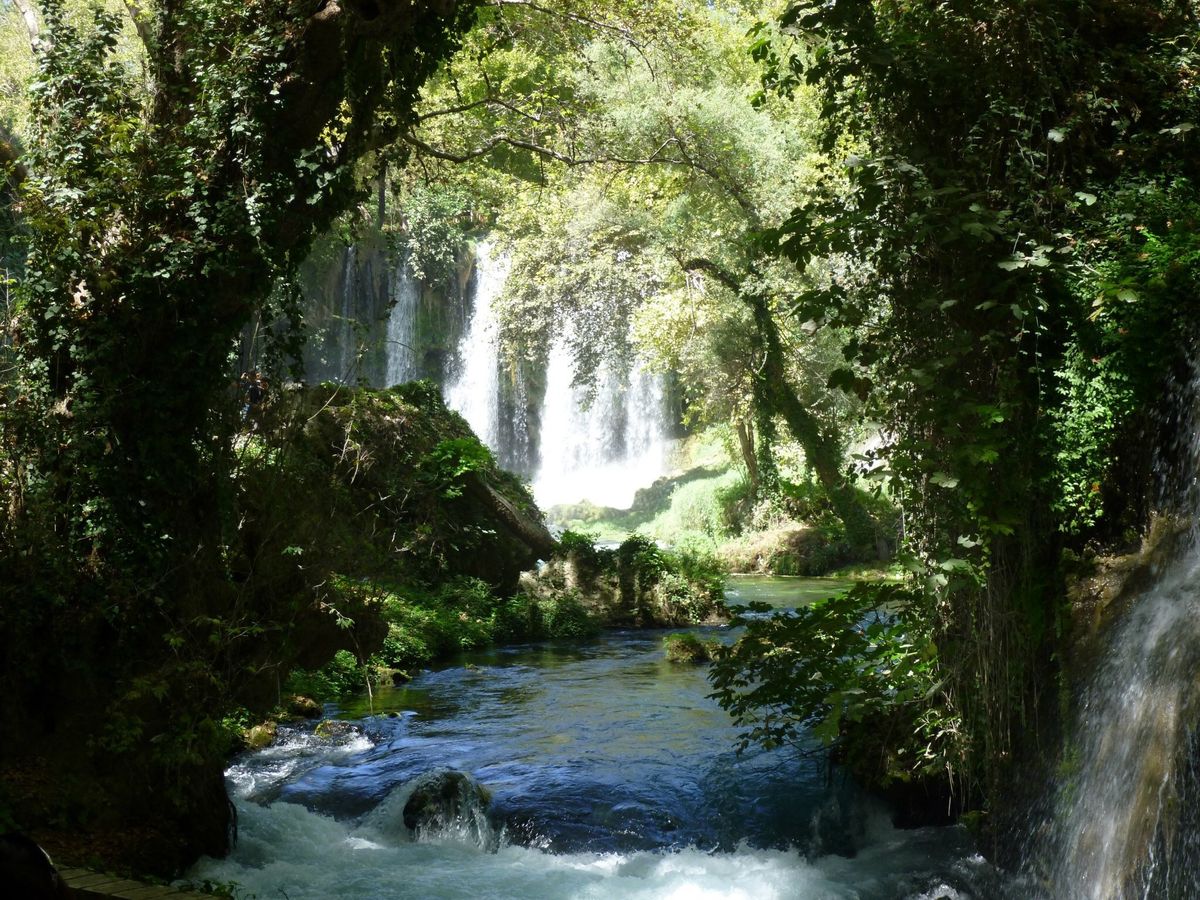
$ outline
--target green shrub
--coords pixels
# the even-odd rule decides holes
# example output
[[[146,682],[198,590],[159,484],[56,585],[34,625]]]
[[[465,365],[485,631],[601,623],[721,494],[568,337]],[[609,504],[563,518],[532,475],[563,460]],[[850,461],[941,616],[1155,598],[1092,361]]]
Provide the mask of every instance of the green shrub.
[[[293,693],[323,699],[345,696],[363,688],[366,681],[366,670],[349,651],[342,650],[337,652],[331,661],[317,670],[294,670],[286,681],[284,688],[285,693]]]
[[[496,642],[504,642],[527,641],[543,639],[548,635],[547,627],[541,605],[525,594],[519,594],[503,601],[494,612],[492,621],[493,637]]]
[[[565,639],[580,639],[594,636],[599,630],[599,625],[585,609],[576,592],[569,591],[557,596],[553,599],[541,601],[540,606],[547,637]]]

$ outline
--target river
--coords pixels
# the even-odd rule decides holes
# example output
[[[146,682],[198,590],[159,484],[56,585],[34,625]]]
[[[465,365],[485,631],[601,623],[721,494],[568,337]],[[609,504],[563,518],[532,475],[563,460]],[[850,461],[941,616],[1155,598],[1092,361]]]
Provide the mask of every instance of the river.
[[[538,898],[857,898],[861,900],[987,900],[1006,896],[996,871],[974,852],[962,827],[893,830],[886,815],[817,757],[804,758],[793,751],[733,753],[735,729],[711,699],[703,668],[666,663],[660,631],[617,631],[588,642],[513,647],[472,654],[360,703],[326,709],[346,722],[343,733],[318,737],[312,725],[281,729],[277,745],[237,758],[227,775],[240,818],[240,841],[227,860],[201,860],[189,877],[237,884],[260,900],[320,898],[485,898],[531,900]],[[400,811],[413,780],[443,767],[467,772],[494,794],[488,815],[489,840],[463,828],[413,842],[402,823]],[[796,605],[846,585],[811,579],[736,579],[729,588],[731,600],[763,599],[777,606]],[[695,629],[728,641],[728,629]]]

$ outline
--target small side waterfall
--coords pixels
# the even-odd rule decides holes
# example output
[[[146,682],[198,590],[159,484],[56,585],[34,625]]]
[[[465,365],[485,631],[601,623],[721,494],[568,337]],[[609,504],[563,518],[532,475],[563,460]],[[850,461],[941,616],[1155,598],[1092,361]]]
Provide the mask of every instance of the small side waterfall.
[[[1119,900],[1200,897],[1200,835],[1197,831],[1196,753],[1200,706],[1200,512],[1196,480],[1200,458],[1200,439],[1195,412],[1181,415],[1182,483],[1175,489],[1181,531],[1152,584],[1113,627],[1103,661],[1082,698],[1073,752],[1080,770],[1060,788],[1053,831],[1055,846],[1050,870],[1051,896],[1057,900]],[[1185,393],[1188,405],[1195,401],[1197,382]]]
[[[596,375],[596,392],[589,405],[586,390],[573,384],[574,366],[565,335],[560,335],[552,346],[548,361],[542,417],[540,464],[533,485],[535,497],[543,508],[586,500],[599,506],[626,508],[632,505],[636,491],[652,483],[666,471],[670,424],[663,379],[635,366],[624,382],[606,361]]]
[[[305,365],[307,376],[314,381],[329,381],[341,383],[353,383],[358,375],[358,342],[355,328],[359,317],[359,296],[362,279],[359,267],[357,246],[351,245],[344,248],[340,256],[336,281],[330,292],[332,302],[328,306],[321,323],[306,350]]]
[[[508,273],[508,260],[503,256],[497,256],[489,243],[481,242],[476,249],[476,268],[473,312],[459,348],[460,366],[457,376],[446,385],[444,392],[447,404],[461,414],[484,443],[499,454],[500,420],[500,366],[499,326],[494,305],[502,290]]]

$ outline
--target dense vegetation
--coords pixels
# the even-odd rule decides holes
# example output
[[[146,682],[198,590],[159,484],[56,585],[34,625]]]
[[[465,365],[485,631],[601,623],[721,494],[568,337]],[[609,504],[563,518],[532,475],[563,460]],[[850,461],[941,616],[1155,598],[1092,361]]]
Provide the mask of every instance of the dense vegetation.
[[[691,547],[670,558],[643,537],[607,554],[571,536],[541,585],[517,586],[522,567],[557,552],[531,499],[425,385],[384,393],[325,388],[279,394],[272,411],[247,402],[235,376],[250,362],[280,378],[303,354],[297,273],[317,237],[375,230],[427,281],[449,278],[469,242],[489,232],[512,263],[500,313],[510,369],[535,387],[564,321],[580,383],[594,382],[602,362],[671,373],[687,428],[723,439],[738,474],[695,479],[697,531],[726,538],[804,518],[836,559],[894,554],[906,581],[866,586],[790,617],[745,617],[746,638],[715,655],[714,688],[754,743],[824,741],[873,785],[908,785],[943,809],[988,808],[1057,737],[1072,674],[1062,668],[1074,630],[1065,585],[1099,554],[1131,550],[1161,503],[1152,448],[1174,445],[1167,387],[1191,377],[1198,277],[1197,20],[1191,0],[722,2],[462,3],[169,1],[100,5],[1,3],[0,226],[4,330],[0,353],[0,643],[6,700],[0,733],[26,735],[24,757],[6,742],[0,763],[35,783],[57,762],[70,772],[42,817],[76,830],[103,809],[141,812],[145,783],[170,784],[152,809],[183,841],[150,848],[161,867],[225,848],[230,821],[219,776],[231,714],[276,703],[289,670],[334,693],[375,669],[408,670],[461,646],[587,632],[597,617],[573,593],[583,572],[628,622],[706,618],[714,569]],[[625,589],[644,577],[655,601]]]
[[[312,237],[359,196],[360,161],[409,118],[418,86],[450,48],[470,9],[458,4],[357,3],[309,8],[299,3],[169,2],[114,11],[51,2],[5,5],[5,25],[24,28],[38,60],[19,130],[4,132],[6,170],[25,255],[16,279],[17,316],[7,322],[0,555],[6,735],[22,734],[21,747],[5,740],[5,754],[25,751],[49,766],[64,751],[60,808],[41,813],[71,828],[71,811],[154,821],[154,838],[139,848],[147,863],[167,870],[197,851],[222,852],[232,823],[221,779],[221,715],[264,670],[293,656],[286,639],[298,602],[272,584],[275,559],[261,560],[234,489],[238,400],[231,389],[230,352],[243,326],[260,314],[274,320],[272,285],[300,260]]]
[[[1192,133],[1197,114],[1195,18],[1188,3],[1109,2],[955,6],[793,3],[781,19],[798,43],[781,55],[764,38],[755,51],[767,64],[767,90],[819,89],[827,149],[853,141],[853,152],[829,167],[818,189],[767,240],[799,265],[845,260],[796,304],[798,317],[853,330],[840,380],[863,384],[887,439],[870,466],[904,510],[914,594],[898,608],[905,627],[901,647],[937,655],[912,669],[926,702],[912,704],[895,685],[859,686],[911,723],[909,757],[963,779],[959,799],[994,798],[1057,725],[1056,659],[1072,629],[1062,581],[1080,555],[1130,546],[1159,498],[1149,475],[1154,447],[1175,445],[1162,397],[1187,368],[1195,329],[1197,175]],[[862,711],[863,700],[825,700],[792,708],[803,717]],[[888,642],[883,634],[865,650],[867,660]],[[851,619],[878,601],[867,597]]]

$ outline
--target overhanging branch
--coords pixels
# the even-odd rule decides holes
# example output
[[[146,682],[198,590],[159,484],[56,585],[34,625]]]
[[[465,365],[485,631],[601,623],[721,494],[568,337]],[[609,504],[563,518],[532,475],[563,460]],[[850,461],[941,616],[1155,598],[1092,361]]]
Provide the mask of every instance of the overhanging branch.
[[[479,146],[459,152],[444,150],[433,146],[410,132],[402,135],[401,139],[428,156],[454,163],[466,163],[485,156],[503,145],[528,151],[544,158],[551,159],[570,167],[607,164],[632,165],[664,164],[683,165],[687,163],[663,155],[664,151],[676,141],[669,139],[657,148],[650,156],[637,158],[607,155],[576,157],[526,139],[500,134],[493,137]]]
[[[713,275],[717,280],[735,292],[740,292],[741,283],[733,274],[716,263],[706,258],[694,258],[688,259],[678,258],[679,265],[685,272],[706,272]]]

